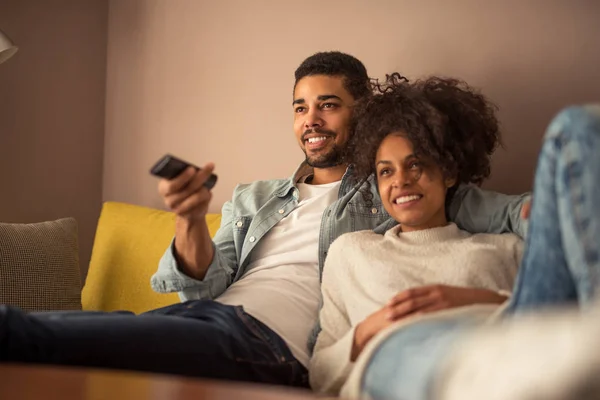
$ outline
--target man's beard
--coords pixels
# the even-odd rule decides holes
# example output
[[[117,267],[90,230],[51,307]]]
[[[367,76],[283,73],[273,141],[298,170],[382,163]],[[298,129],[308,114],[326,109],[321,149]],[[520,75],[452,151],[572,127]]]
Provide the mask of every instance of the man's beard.
[[[327,153],[314,155],[310,157],[307,154],[306,149],[303,149],[306,159],[308,165],[314,168],[329,168],[337,166],[344,162],[344,150],[334,142],[331,149]],[[336,136],[335,132],[325,129],[315,128],[317,129],[309,129],[305,131],[302,137],[303,143],[305,139],[305,136],[311,133],[318,133],[326,135],[334,141]]]
[[[343,163],[344,158],[342,149],[338,146],[335,143],[332,148],[328,152],[324,154],[317,154],[309,157],[306,153],[306,150],[304,150],[307,164],[312,167],[321,169],[325,168],[329,168],[337,166]]]

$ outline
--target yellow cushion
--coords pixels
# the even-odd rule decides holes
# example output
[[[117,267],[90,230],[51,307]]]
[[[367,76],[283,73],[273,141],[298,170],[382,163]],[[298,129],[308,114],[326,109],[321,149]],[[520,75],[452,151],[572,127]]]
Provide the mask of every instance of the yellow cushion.
[[[158,294],[150,288],[150,278],[157,269],[159,260],[170,244],[174,233],[175,217],[173,213],[145,207],[115,202],[106,202],[103,206],[96,233],[88,274],[82,294],[82,305],[84,310],[96,310],[103,311],[126,310],[138,313],[179,302],[177,294]],[[207,221],[211,235],[215,234],[220,224],[221,214],[208,214]]]

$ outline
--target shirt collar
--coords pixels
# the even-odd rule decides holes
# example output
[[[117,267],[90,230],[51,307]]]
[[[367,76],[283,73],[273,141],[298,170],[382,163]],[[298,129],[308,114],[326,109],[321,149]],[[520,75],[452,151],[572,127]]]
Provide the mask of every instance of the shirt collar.
[[[285,197],[291,190],[295,188],[297,183],[303,183],[305,179],[309,176],[313,174],[314,168],[308,165],[305,159],[299,166],[294,173],[288,180],[286,184],[279,192],[275,193],[276,196],[281,197]],[[342,178],[342,187],[347,186],[346,182],[352,177],[353,166],[351,164],[346,170]],[[353,182],[349,184],[353,187]]]

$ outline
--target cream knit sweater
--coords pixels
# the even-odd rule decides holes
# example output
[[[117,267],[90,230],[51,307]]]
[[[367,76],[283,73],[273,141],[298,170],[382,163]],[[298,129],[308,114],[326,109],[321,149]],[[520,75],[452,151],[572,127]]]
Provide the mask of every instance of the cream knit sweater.
[[[433,284],[480,288],[498,291],[511,291],[523,250],[522,240],[514,234],[469,234],[452,223],[444,227],[406,233],[401,233],[398,225],[381,236],[370,231],[362,231],[342,235],[331,245],[325,265],[322,282],[323,306],[320,314],[321,332],[318,337],[310,364],[310,382],[313,390],[337,396],[353,368],[350,356],[356,326],[368,316],[382,307],[396,294],[409,288]]]

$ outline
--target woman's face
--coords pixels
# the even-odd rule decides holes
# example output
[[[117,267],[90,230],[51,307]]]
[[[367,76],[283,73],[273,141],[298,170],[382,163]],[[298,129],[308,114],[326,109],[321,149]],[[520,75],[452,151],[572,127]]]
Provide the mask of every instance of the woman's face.
[[[394,133],[387,136],[380,145],[376,157],[376,169],[378,188],[385,209],[394,219],[402,225],[402,231],[413,231],[443,226],[447,224],[445,213],[445,200],[447,189],[454,184],[454,180],[444,179],[441,169],[428,160],[418,158],[414,155],[412,143],[399,133]]]

